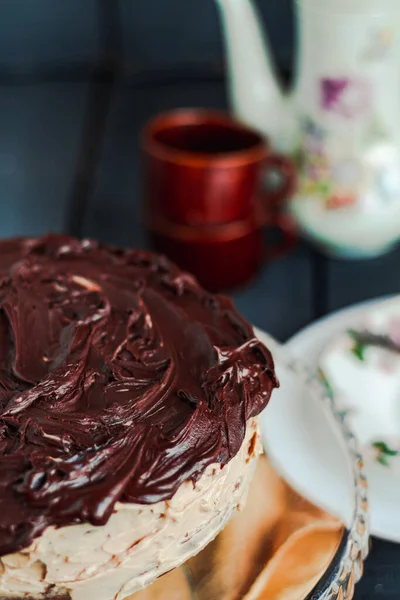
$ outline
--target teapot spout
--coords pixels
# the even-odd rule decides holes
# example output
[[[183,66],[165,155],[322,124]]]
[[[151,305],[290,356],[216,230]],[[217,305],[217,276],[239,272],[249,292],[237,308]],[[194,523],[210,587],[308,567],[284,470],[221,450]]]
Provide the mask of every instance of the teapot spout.
[[[231,105],[237,118],[256,129],[269,138],[273,145],[284,152],[291,149],[293,138],[292,125],[294,120],[292,114],[291,102],[290,98],[284,95],[277,80],[276,73],[267,39],[262,30],[260,18],[252,0],[216,0],[219,7],[222,21],[226,50],[229,84],[229,90]]]

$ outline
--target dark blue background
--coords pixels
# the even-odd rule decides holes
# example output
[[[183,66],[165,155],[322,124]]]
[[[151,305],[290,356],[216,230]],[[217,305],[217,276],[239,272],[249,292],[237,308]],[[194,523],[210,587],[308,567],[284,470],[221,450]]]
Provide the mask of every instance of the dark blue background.
[[[0,0],[0,236],[38,234],[51,230],[99,237],[105,241],[143,247],[147,242],[139,214],[141,193],[139,133],[145,121],[160,110],[182,106],[226,107],[222,42],[217,11],[213,0],[34,0]],[[321,314],[364,299],[399,291],[399,251],[374,261],[345,263],[323,259],[305,245],[300,245],[295,253],[266,267],[254,282],[234,295],[238,307],[250,321],[283,340]],[[372,556],[366,566],[366,575],[356,594],[357,600],[400,599],[400,547],[374,540]],[[284,76],[290,73],[293,51],[292,6],[290,0],[259,0],[259,8],[270,33],[278,65]]]
[[[121,162],[134,158],[137,148],[136,137],[132,138],[132,129],[139,128],[146,118],[163,107],[189,104],[224,105],[223,90],[215,87],[199,89],[197,80],[221,81],[223,70],[223,49],[217,11],[213,0],[147,0],[141,3],[130,0],[113,0],[115,21],[113,16],[104,24],[104,2],[93,0],[34,0],[1,0],[0,5],[0,201],[4,210],[0,226],[0,235],[19,233],[37,233],[49,228],[61,229],[64,225],[88,97],[88,75],[101,59],[102,69],[118,55],[124,81],[136,85],[136,89],[128,94],[122,84],[118,89],[107,134],[107,142],[99,169],[102,174],[91,205],[90,221],[93,227],[93,216],[101,221],[104,196],[126,194],[133,198],[136,194],[135,184]],[[260,2],[261,10],[269,25],[280,65],[287,70],[290,64],[292,36],[291,31],[290,2],[286,0]],[[176,82],[188,79],[195,83],[183,93],[178,89],[169,93],[168,78]],[[149,92],[146,85],[161,80],[167,83],[162,91]],[[127,124],[131,129],[125,139],[116,138]],[[111,179],[121,175],[125,177],[116,188]]]

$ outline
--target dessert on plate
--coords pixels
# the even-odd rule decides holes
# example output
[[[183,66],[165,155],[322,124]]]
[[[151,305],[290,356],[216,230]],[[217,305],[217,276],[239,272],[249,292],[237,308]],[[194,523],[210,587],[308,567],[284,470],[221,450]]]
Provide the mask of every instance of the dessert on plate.
[[[50,235],[40,238],[19,238],[0,242],[0,599],[121,600],[199,552],[220,532],[245,499],[260,448],[257,416],[265,407],[277,382],[270,352],[255,337],[251,326],[237,313],[229,299],[206,292],[196,281],[163,257],[136,250],[124,250],[66,236]]]

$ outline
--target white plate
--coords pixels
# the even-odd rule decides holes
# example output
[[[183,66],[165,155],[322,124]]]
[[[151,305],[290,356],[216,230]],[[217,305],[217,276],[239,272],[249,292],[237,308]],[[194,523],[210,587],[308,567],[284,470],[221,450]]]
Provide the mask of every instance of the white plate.
[[[400,474],[397,469],[390,469],[379,464],[374,456],[366,452],[366,471],[370,489],[369,495],[370,503],[371,533],[379,537],[400,543]],[[336,313],[310,326],[291,339],[283,348],[293,357],[301,360],[315,372],[318,367],[323,353],[333,338],[362,320],[364,315],[371,310],[375,311],[378,307],[377,301],[372,301]],[[381,300],[380,310],[390,312],[395,304],[399,302],[399,297]],[[380,398],[376,398],[377,404]]]
[[[256,330],[256,334],[272,351],[281,387],[275,391],[268,407],[261,415],[261,429],[264,446],[269,458],[277,470],[289,484],[307,499],[341,519],[346,526],[343,542],[330,567],[329,572],[312,593],[312,598],[319,600],[351,598],[353,591],[351,582],[358,581],[362,573],[362,563],[368,552],[368,541],[367,488],[363,462],[355,437],[348,427],[347,422],[338,412],[322,381],[298,361],[294,361],[283,347],[263,332]]]
[[[354,509],[354,487],[351,458],[346,445],[346,438],[328,403],[321,399],[321,387],[316,391],[310,384],[308,373],[302,372],[298,364],[294,365],[290,364],[283,349],[267,335],[257,329],[256,334],[272,351],[281,388],[275,391],[267,410],[263,413],[261,422],[263,442],[269,457],[277,469],[296,490],[312,502],[343,520],[347,527],[350,526]]]

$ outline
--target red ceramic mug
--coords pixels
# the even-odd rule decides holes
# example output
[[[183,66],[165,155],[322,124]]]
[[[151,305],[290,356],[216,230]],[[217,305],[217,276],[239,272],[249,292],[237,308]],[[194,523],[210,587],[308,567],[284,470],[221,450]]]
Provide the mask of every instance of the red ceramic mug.
[[[196,109],[175,111],[155,117],[144,129],[143,142],[146,164],[146,222],[157,250],[164,252],[182,267],[194,273],[205,286],[214,291],[228,289],[246,282],[257,270],[266,257],[270,258],[287,251],[294,244],[296,237],[291,221],[282,211],[282,206],[294,189],[296,179],[294,166],[290,160],[272,152],[269,146],[259,134],[235,121],[224,112]],[[281,231],[280,241],[274,244],[266,242],[264,231],[266,227]],[[279,173],[280,184],[272,187],[265,182],[267,173]]]

